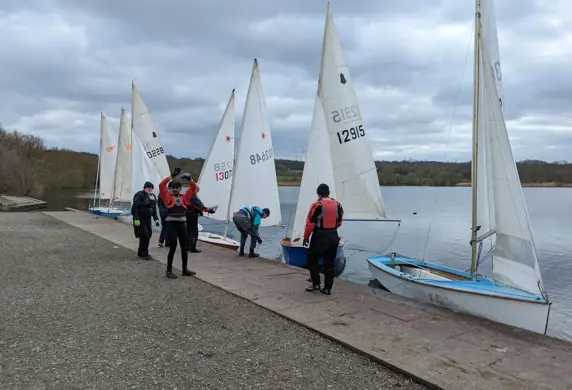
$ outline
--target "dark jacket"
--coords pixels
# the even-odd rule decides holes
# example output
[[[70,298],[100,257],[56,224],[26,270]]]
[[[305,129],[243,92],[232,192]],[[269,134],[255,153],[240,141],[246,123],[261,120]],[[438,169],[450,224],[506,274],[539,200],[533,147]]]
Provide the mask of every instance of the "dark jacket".
[[[208,212],[209,208],[204,205],[198,196],[196,194],[191,197],[191,203],[188,207],[187,205],[187,209],[186,213],[190,216],[202,216],[204,212]]]
[[[248,215],[252,223],[252,227],[255,229],[258,229],[262,221],[263,209],[258,206],[245,206],[238,211],[242,211]]]
[[[131,211],[131,213],[136,221],[145,218],[153,217],[153,220],[158,220],[157,212],[156,210],[157,200],[154,194],[147,194],[143,189],[134,195]]]

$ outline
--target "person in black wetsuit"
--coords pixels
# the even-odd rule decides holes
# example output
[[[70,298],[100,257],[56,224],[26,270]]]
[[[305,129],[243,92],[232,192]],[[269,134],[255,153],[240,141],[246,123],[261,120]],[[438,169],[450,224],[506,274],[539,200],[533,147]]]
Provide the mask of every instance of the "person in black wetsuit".
[[[305,229],[303,237],[303,246],[308,247],[307,256],[307,261],[310,272],[312,284],[305,289],[309,292],[320,291],[326,295],[330,295],[333,286],[335,274],[335,260],[340,239],[338,233],[337,229],[342,226],[344,213],[342,205],[334,199],[329,197],[330,193],[329,186],[323,183],[318,186],[317,190],[318,200],[313,202],[307,215]],[[325,271],[324,272],[325,279],[324,284],[324,288],[320,290],[320,276],[318,262],[323,257]]]
[[[168,225],[166,220],[167,214],[167,208],[164,203],[160,196],[158,200],[159,210],[159,214],[161,221],[161,230],[159,238],[158,246],[161,247],[166,246],[164,247],[169,247],[169,241],[167,229],[168,229]],[[168,190],[171,194],[172,185],[173,181],[170,181],[168,185]]]
[[[211,208],[207,207],[203,204],[201,200],[198,196],[198,194],[194,194],[191,198],[190,202],[191,204],[187,206],[186,216],[187,220],[187,228],[188,238],[189,252],[195,253],[199,253],[202,251],[197,248],[198,236],[198,218],[205,212],[212,214],[216,213],[217,208],[216,206]],[[197,184],[196,189],[197,193],[200,191],[200,187]]]
[[[156,226],[159,226],[159,221],[156,210],[157,200],[153,193],[154,185],[150,182],[145,182],[143,190],[137,192],[134,196],[131,211],[133,218],[133,224],[138,233],[139,238],[138,257],[147,260],[152,259],[148,252],[150,239],[152,235],[152,218],[155,222]]]

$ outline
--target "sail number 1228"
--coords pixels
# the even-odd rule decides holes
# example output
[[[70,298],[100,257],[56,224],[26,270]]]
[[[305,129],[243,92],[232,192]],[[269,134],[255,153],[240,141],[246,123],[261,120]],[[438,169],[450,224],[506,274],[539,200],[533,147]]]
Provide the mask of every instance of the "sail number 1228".
[[[358,125],[360,126],[353,127],[349,129],[345,129],[340,132],[337,132],[337,134],[338,140],[340,144],[346,143],[356,139],[361,138],[365,136],[365,130],[363,129],[363,125]]]

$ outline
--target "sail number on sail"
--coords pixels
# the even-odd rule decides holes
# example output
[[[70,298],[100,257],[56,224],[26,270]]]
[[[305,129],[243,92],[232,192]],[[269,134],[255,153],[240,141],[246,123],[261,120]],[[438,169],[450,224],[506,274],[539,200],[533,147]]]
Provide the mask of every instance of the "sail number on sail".
[[[261,153],[251,154],[250,157],[250,161],[252,165],[254,165],[262,161],[266,161],[270,160],[273,156],[273,148],[270,148],[265,150]]]
[[[153,142],[149,142],[145,143],[144,147],[146,154],[149,159],[159,156],[164,153],[163,147],[160,143],[156,141],[151,141]]]
[[[221,181],[230,179],[232,177],[233,161],[227,161],[225,162],[215,163],[214,166],[215,176],[217,181]]]
[[[349,129],[345,129],[340,132],[337,132],[337,135],[339,143],[341,144],[349,142],[349,141],[364,137],[365,135],[365,130],[363,129],[363,125],[358,125],[360,126],[353,127]]]
[[[336,123],[349,120],[356,119],[361,119],[361,116],[359,108],[357,105],[353,105],[345,107],[338,110],[331,111],[332,116],[332,120]]]

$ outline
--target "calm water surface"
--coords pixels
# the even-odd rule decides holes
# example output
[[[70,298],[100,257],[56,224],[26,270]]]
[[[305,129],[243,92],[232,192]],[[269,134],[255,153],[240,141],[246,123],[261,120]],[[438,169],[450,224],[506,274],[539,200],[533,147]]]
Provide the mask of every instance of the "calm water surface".
[[[394,223],[376,222],[345,222],[340,231],[346,239],[345,254],[348,260],[346,269],[342,277],[355,283],[368,284],[372,277],[365,258],[388,250],[461,269],[468,269],[470,265],[470,188],[404,187],[383,187],[384,201],[389,217],[402,219],[401,227]],[[544,283],[553,304],[549,324],[548,333],[556,337],[572,340],[572,275],[571,260],[572,245],[570,239],[572,219],[572,208],[570,204],[572,189],[562,188],[524,188]],[[262,228],[261,234],[265,241],[259,251],[266,258],[281,259],[280,239],[286,234],[287,228]],[[66,206],[86,210],[92,196],[87,190],[85,194],[53,194],[48,199],[50,209],[61,209]],[[299,187],[281,187],[280,192],[283,222],[287,224],[294,214]],[[201,223],[207,231],[222,233],[224,227],[223,223],[202,218]],[[481,273],[490,274],[491,264],[489,260],[479,267]],[[235,230],[230,229],[230,236],[237,238]]]

